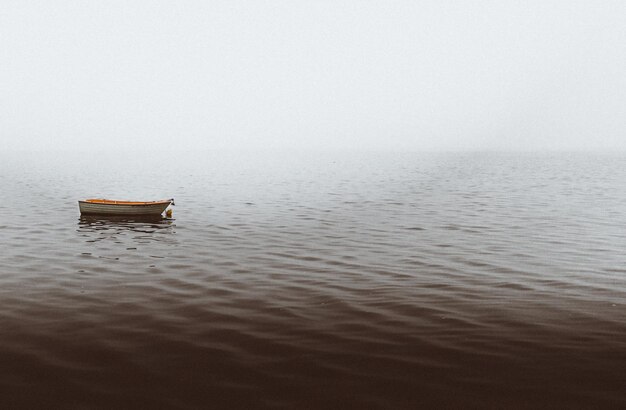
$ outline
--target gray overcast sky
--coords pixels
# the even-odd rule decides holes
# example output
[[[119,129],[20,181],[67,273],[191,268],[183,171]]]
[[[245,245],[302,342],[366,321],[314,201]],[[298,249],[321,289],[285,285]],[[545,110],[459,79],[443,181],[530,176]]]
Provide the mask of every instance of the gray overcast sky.
[[[463,150],[468,149],[626,149],[626,1],[508,1],[338,1],[217,1],[108,1],[2,0],[0,8],[0,149],[40,149],[167,148],[242,148]]]

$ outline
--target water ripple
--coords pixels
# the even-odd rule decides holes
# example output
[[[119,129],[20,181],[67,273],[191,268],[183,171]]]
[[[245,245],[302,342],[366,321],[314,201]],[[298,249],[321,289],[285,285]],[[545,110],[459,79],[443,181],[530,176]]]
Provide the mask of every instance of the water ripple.
[[[135,168],[136,162],[107,157],[116,174],[88,167],[85,159],[20,162],[7,158],[0,162],[6,197],[0,208],[7,217],[0,225],[0,364],[1,408],[46,408],[52,403],[65,408],[496,408],[626,408],[622,374],[626,363],[626,261],[622,250],[626,248],[626,159],[620,156],[465,154],[285,158],[260,165],[258,159],[191,155],[186,160],[172,165],[169,184],[147,166]],[[176,197],[175,219],[79,218],[75,200],[102,192],[129,197]]]

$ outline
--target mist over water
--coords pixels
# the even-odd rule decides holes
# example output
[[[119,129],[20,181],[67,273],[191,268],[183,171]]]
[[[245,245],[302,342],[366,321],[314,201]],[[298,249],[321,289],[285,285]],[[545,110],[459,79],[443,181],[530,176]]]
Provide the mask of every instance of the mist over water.
[[[0,204],[0,407],[122,408],[415,408],[422,407],[491,408],[616,408],[626,406],[623,371],[626,366],[626,235],[626,157],[620,154],[346,154],[295,154],[272,157],[237,153],[53,155],[2,156],[3,200]],[[176,198],[173,220],[139,220],[80,218],[76,201],[87,196],[136,199]]]
[[[226,0],[173,2],[160,0],[110,0],[105,3],[66,1],[8,1],[0,14],[0,51],[4,63],[0,71],[0,139],[3,150],[101,149],[140,150],[145,147],[194,149],[289,148],[293,149],[448,150],[626,150],[626,84],[623,74],[626,70],[626,2],[619,0],[588,1],[534,0],[480,0],[464,2],[440,0],[398,1],[358,1]]]

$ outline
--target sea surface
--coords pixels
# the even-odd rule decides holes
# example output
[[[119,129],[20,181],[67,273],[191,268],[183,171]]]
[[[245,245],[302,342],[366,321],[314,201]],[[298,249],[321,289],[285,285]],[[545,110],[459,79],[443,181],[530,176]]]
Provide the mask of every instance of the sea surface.
[[[0,408],[104,409],[109,408],[249,409],[256,408],[311,409],[525,408],[626,408],[626,153],[303,153],[234,152],[146,153],[0,153]],[[143,200],[176,198],[172,219],[134,220],[79,217],[77,200],[96,197]]]

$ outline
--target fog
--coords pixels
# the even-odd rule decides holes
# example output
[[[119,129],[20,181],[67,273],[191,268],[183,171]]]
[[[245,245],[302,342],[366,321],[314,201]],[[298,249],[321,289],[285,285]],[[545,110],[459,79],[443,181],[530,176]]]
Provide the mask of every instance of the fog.
[[[17,1],[3,0],[0,11],[0,150],[199,149],[481,150],[626,150],[626,2],[620,1],[305,1]]]

